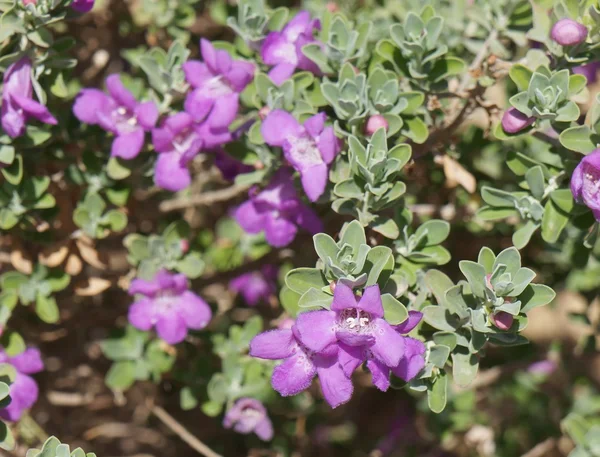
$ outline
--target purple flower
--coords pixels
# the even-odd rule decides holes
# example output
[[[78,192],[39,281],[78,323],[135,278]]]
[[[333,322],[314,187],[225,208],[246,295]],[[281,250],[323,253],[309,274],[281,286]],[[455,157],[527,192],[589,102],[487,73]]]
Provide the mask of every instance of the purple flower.
[[[366,124],[365,129],[365,133],[368,135],[373,135],[379,128],[383,128],[387,131],[389,125],[387,121],[383,115],[376,115],[370,116]]]
[[[207,128],[218,131],[227,130],[237,115],[239,104],[239,95],[252,80],[254,76],[255,69],[254,64],[240,60],[233,60],[225,50],[216,50],[208,40],[202,39],[200,44],[203,62],[191,60],[182,65],[187,80],[194,89],[187,97],[184,104],[185,110],[193,116],[195,120],[199,122],[207,120]]]
[[[316,19],[312,20],[308,11],[301,11],[279,32],[277,31],[269,33],[262,46],[261,53],[262,58],[265,64],[275,66],[269,71],[268,75],[275,84],[279,85],[291,77],[296,68],[309,71],[319,75],[320,73],[318,66],[303,54],[302,49],[304,45],[317,42],[313,37],[313,30],[320,30],[320,21]]]
[[[9,405],[0,410],[0,417],[10,421],[18,421],[21,417],[24,411],[31,408],[37,400],[38,396],[38,386],[34,379],[28,375],[42,371],[44,367],[39,349],[29,348],[22,353],[12,357],[8,356],[3,350],[0,350],[0,363],[7,363],[12,365],[16,371],[16,376],[14,381],[10,386],[10,393],[11,401]]]
[[[198,154],[203,145],[200,132],[191,116],[187,113],[182,112],[168,117],[161,127],[152,129],[152,141],[155,149],[159,154],[155,171],[155,184],[160,187],[172,191],[179,191],[189,186],[191,182],[190,172],[187,167],[189,162]]]
[[[258,400],[251,398],[240,398],[226,413],[223,422],[223,426],[228,429],[232,428],[237,432],[243,434],[249,434],[253,432],[263,441],[270,441],[273,437],[273,427],[266,410],[263,404]]]
[[[254,167],[243,163],[230,156],[229,154],[222,149],[218,149],[215,151],[214,162],[215,166],[220,170],[224,179],[228,181],[232,181],[240,174],[248,173],[254,171]]]
[[[31,62],[28,57],[24,57],[8,67],[4,75],[3,81],[1,114],[0,116],[2,128],[10,137],[15,138],[21,136],[25,131],[26,123],[33,118],[50,125],[56,125],[57,121],[48,110],[46,107],[32,98],[33,93],[31,78]]]
[[[257,305],[261,300],[266,301],[277,292],[276,282],[278,274],[278,268],[274,265],[264,265],[261,270],[244,274],[233,279],[229,284],[230,289],[238,293],[241,293],[248,305],[253,306]]]
[[[594,62],[579,66],[573,68],[573,73],[578,74],[584,75],[586,77],[588,85],[595,83],[597,80],[597,74],[600,67],[600,61],[596,61],[598,62]]]
[[[262,123],[261,132],[263,137],[267,144],[283,148],[285,158],[300,174],[303,187],[310,200],[315,201],[323,194],[328,180],[328,167],[340,150],[340,140],[335,136],[333,127],[325,127],[326,116],[322,112],[307,119],[302,126],[291,114],[282,110],[273,110]]]
[[[78,12],[83,13],[89,12],[93,8],[95,0],[73,0],[73,1],[70,6],[74,10]]]
[[[565,18],[555,23],[551,31],[551,37],[554,41],[563,46],[573,46],[582,43],[586,40],[588,32],[587,28],[583,25],[571,19]]]
[[[290,396],[295,395],[305,390],[310,386],[315,375],[319,377],[322,392],[326,401],[333,408],[349,401],[352,395],[353,387],[351,380],[345,375],[338,361],[338,344],[331,344],[318,351],[310,350],[301,340],[296,325],[290,329],[278,329],[265,332],[254,337],[250,344],[250,356],[272,360],[283,360],[283,362],[274,369],[272,377],[272,387],[283,396]]]
[[[73,107],[74,114],[80,121],[90,124],[99,126],[108,131],[113,133],[116,137],[112,144],[111,155],[125,159],[133,159],[138,155],[144,145],[145,133],[153,128],[157,121],[159,114],[155,103],[151,101],[140,103],[135,98],[123,85],[118,74],[112,74],[105,80],[109,95],[97,89],[83,89],[78,96]]]
[[[490,320],[498,329],[503,330],[508,330],[512,326],[514,319],[512,315],[503,311],[498,311],[491,315],[490,316]]]
[[[600,221],[600,149],[596,149],[591,153],[583,158],[574,171],[572,176],[570,185],[573,196],[576,202],[584,204],[590,208],[595,216],[596,220]]]
[[[528,117],[513,107],[512,107],[505,111],[501,121],[504,131],[510,133],[516,133],[524,129],[533,124],[536,118],[532,117]]]
[[[296,325],[301,341],[312,351],[319,352],[331,345],[339,342],[339,362],[346,376],[350,376],[355,369],[366,360],[373,377],[373,383],[381,390],[385,391],[389,386],[389,371],[398,367],[405,355],[405,338],[383,318],[383,308],[379,286],[375,285],[366,288],[358,303],[352,289],[343,283],[336,283],[331,310],[321,310],[302,313],[297,318]]]
[[[151,281],[136,279],[132,281],[129,290],[130,295],[139,294],[143,296],[133,303],[129,309],[128,319],[133,326],[146,332],[155,326],[159,337],[171,345],[184,341],[189,329],[200,330],[207,326],[212,316],[211,310],[205,301],[194,293],[188,290],[188,283],[184,274],[171,274],[164,270],[160,270]]]
[[[273,178],[271,182],[265,189],[258,193],[256,188],[251,189],[249,193],[250,199],[238,207],[235,213],[236,220],[247,233],[257,233],[264,231],[267,242],[273,246],[278,247],[286,246],[294,239],[299,226],[313,234],[322,231],[322,225],[316,214],[308,207],[304,205],[298,197],[290,174],[288,170],[282,169]]]
[[[549,375],[557,369],[557,365],[556,362],[549,360],[542,360],[533,363],[528,366],[527,371],[530,373],[540,374],[545,375]]]

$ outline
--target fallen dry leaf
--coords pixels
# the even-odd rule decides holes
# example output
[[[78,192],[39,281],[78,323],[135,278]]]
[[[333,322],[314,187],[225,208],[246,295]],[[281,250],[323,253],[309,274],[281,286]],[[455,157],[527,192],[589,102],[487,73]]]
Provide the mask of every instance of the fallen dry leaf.
[[[91,277],[86,280],[81,282],[75,287],[75,291],[76,295],[83,296],[94,296],[99,294],[103,292],[108,289],[111,285],[111,281],[101,278],[95,277]]]
[[[442,162],[444,171],[446,178],[446,184],[448,188],[453,188],[460,184],[463,187],[470,193],[474,193],[476,191],[477,185],[475,177],[460,164],[448,155],[444,155]]]

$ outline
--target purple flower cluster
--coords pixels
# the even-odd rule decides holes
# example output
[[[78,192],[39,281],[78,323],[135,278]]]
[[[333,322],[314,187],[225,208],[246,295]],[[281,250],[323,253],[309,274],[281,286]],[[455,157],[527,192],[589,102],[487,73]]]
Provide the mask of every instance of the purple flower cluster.
[[[212,318],[212,312],[207,303],[197,295],[189,290],[187,278],[182,274],[172,274],[164,270],[160,270],[151,281],[140,279],[133,280],[129,289],[129,294],[141,296],[130,307],[128,317],[130,323],[135,327],[144,331],[148,331],[155,326],[159,337],[171,345],[184,341],[189,329],[198,330],[205,328]]]
[[[232,140],[232,135],[229,129],[237,114],[239,106],[239,94],[253,80],[255,68],[251,63],[234,59],[225,51],[215,49],[209,41],[201,40],[202,61],[189,61],[182,65],[186,78],[192,88],[184,103],[184,111],[169,116],[156,127],[159,115],[157,106],[151,101],[141,103],[123,86],[118,75],[110,75],[106,81],[108,95],[96,89],[82,89],[72,109],[80,121],[99,126],[115,135],[111,155],[128,160],[135,158],[142,150],[145,140],[145,132],[151,132],[153,146],[159,155],[155,171],[155,185],[171,191],[178,191],[188,187],[192,180],[187,166],[201,150],[212,150]]]
[[[299,314],[293,328],[273,330],[257,335],[250,344],[250,355],[259,358],[284,361],[273,372],[272,387],[283,396],[296,395],[310,386],[315,375],[319,377],[323,394],[327,402],[334,408],[350,400],[353,390],[351,375],[364,361],[372,374],[374,386],[385,392],[390,386],[389,376],[390,372],[407,381],[415,377],[424,366],[425,347],[421,341],[401,335],[411,331],[421,321],[422,313],[411,311],[407,320],[399,326],[393,326],[384,320],[380,291],[377,285],[367,287],[358,301],[352,289],[342,283],[337,283],[331,309],[311,311]]]
[[[271,146],[281,147],[287,160],[300,174],[303,187],[310,200],[314,202],[323,194],[328,180],[329,166],[341,149],[340,141],[335,135],[333,127],[325,127],[326,114],[320,113],[308,118],[302,126],[291,114],[281,110],[274,110],[268,114],[261,126],[261,132],[265,142]]]
[[[298,228],[301,227],[313,234],[322,231],[322,224],[317,215],[299,199],[294,187],[290,171],[282,168],[272,179],[270,183],[261,192],[256,188],[250,189],[249,194],[250,199],[238,207],[235,213],[235,218],[242,228],[248,233],[257,233],[264,232],[267,242],[273,246],[278,247],[286,246],[295,238]]]
[[[310,14],[306,11],[301,11],[279,32],[277,31],[269,33],[262,45],[261,56],[265,64],[274,66],[267,74],[275,84],[279,85],[289,79],[297,68],[302,70],[306,70],[316,74],[320,74],[318,66],[304,55],[302,51],[302,47],[307,44],[319,42],[312,36],[315,30],[320,30],[321,26],[320,21],[316,19],[311,19]]]
[[[29,409],[36,403],[38,396],[38,386],[35,380],[29,375],[40,372],[44,369],[44,366],[39,349],[29,348],[22,353],[12,357],[9,356],[0,348],[0,363],[7,363],[12,365],[16,371],[16,376],[14,381],[10,386],[10,392],[11,402],[4,408],[0,409],[0,417],[6,420],[13,421],[18,421],[21,417],[24,411]]]
[[[260,271],[246,273],[235,278],[229,282],[229,288],[235,292],[240,293],[249,306],[255,306],[261,301],[265,302],[276,293],[277,285],[278,268],[274,265],[264,265]]]
[[[32,98],[33,92],[31,77],[32,66],[31,61],[28,57],[23,57],[8,67],[3,79],[2,100],[0,119],[2,128],[10,137],[15,138],[25,134],[26,124],[32,119],[36,119],[44,123],[52,125],[56,125],[58,120],[50,113],[46,107]]]
[[[573,196],[576,202],[584,204],[591,209],[596,219],[600,222],[600,149],[596,149],[591,153],[583,158],[574,171],[571,180],[570,185]]]
[[[227,429],[233,428],[237,432],[243,434],[255,433],[262,441],[270,441],[273,437],[273,428],[272,423],[263,404],[258,400],[251,398],[240,398],[226,413],[223,422],[223,426]]]

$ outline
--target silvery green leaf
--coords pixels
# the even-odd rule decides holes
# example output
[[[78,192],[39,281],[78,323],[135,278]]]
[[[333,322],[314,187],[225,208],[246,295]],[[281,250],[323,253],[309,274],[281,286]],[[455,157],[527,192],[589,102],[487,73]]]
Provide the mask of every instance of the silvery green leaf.
[[[541,225],[531,220],[528,220],[525,224],[513,233],[512,238],[513,245],[518,249],[523,249],[529,242],[533,234]]]
[[[299,268],[292,270],[286,275],[285,282],[289,288],[299,294],[303,294],[311,288],[319,289],[328,284],[322,272],[315,268]]]
[[[368,277],[366,285],[370,285],[379,284],[380,288],[384,288],[393,270],[394,264],[394,258],[391,249],[385,246],[374,246],[368,253],[366,258],[365,267]]]
[[[333,296],[327,293],[322,290],[314,288],[309,288],[300,298],[298,304],[299,308],[324,308],[329,309],[333,300]]]
[[[550,198],[547,202],[544,208],[541,228],[542,226],[542,238],[549,243],[556,243],[567,224],[569,219],[569,216],[558,208]]]
[[[381,298],[384,310],[384,318],[389,324],[393,325],[397,325],[405,321],[408,316],[408,312],[405,306],[401,302],[396,299],[389,293],[381,294]]]
[[[506,271],[512,275],[516,273],[521,266],[521,257],[519,252],[515,247],[511,247],[504,250],[497,256],[493,267],[495,271],[497,266],[501,264],[506,266]]]
[[[438,270],[429,270],[425,276],[425,283],[431,292],[435,297],[438,304],[442,307],[447,306],[446,298],[445,298],[447,290],[454,286],[454,284],[447,275],[442,272]]]
[[[449,312],[448,309],[441,306],[427,306],[422,310],[423,314],[423,318],[426,323],[439,330],[453,332],[455,332],[459,325],[458,319]]]
[[[518,298],[522,303],[521,313],[526,313],[536,307],[548,304],[553,300],[556,294],[551,288],[545,285],[537,284],[530,284],[525,289],[522,294],[520,294]]]
[[[461,320],[466,318],[470,315],[468,311],[469,307],[463,295],[462,286],[457,285],[448,289],[445,294],[445,302],[449,311],[457,315]]]
[[[442,345],[436,345],[431,347],[428,356],[427,361],[432,363],[434,365],[439,368],[443,368],[447,361],[450,354],[450,348],[446,346]]]
[[[534,197],[539,200],[543,197],[545,188],[545,184],[544,175],[541,166],[535,166],[526,172],[525,176],[529,189]]]
[[[486,272],[484,267],[477,263],[470,261],[459,261],[459,268],[466,278],[469,284],[474,295],[481,298],[485,298],[485,290]]]
[[[457,343],[457,337],[455,333],[449,332],[440,331],[433,334],[433,340],[437,345],[441,345],[447,347],[452,351],[456,347]]]
[[[460,386],[467,386],[474,380],[477,375],[479,360],[477,356],[466,351],[457,351],[452,354],[453,368],[453,377],[455,382]]]
[[[580,116],[580,111],[578,105],[572,101],[567,101],[556,111],[556,115],[555,122],[571,122],[577,120]]]
[[[494,307],[494,311],[503,311],[516,317],[519,313],[521,308],[521,302],[519,301],[505,301],[502,305],[495,308]]]
[[[431,386],[427,391],[428,395],[428,406],[434,413],[438,413],[442,412],[445,408],[447,400],[448,378],[445,371],[441,370],[439,374],[436,377]]]
[[[351,245],[354,249],[358,249],[359,246],[367,244],[364,229],[358,221],[354,220],[343,227],[341,232],[340,239],[338,246],[342,246],[345,244]]]
[[[530,107],[530,98],[527,92],[523,91],[511,97],[509,101],[510,104],[519,111],[527,116],[531,116],[533,113]]]

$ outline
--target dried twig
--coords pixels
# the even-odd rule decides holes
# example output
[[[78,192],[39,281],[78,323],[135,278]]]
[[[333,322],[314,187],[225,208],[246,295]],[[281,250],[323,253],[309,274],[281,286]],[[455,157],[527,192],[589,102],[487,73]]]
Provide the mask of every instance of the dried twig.
[[[547,456],[550,451],[556,447],[556,438],[548,438],[548,439],[538,444],[526,453],[521,456],[524,457],[542,457]]]
[[[159,406],[153,406],[151,410],[153,414],[183,440],[200,454],[206,457],[223,457],[211,449],[192,434],[162,408]]]
[[[159,208],[160,212],[169,212],[196,206],[207,206],[214,203],[232,199],[244,193],[249,189],[250,185],[234,185],[227,188],[199,194],[184,198],[179,198],[170,200],[166,200],[160,203]]]

